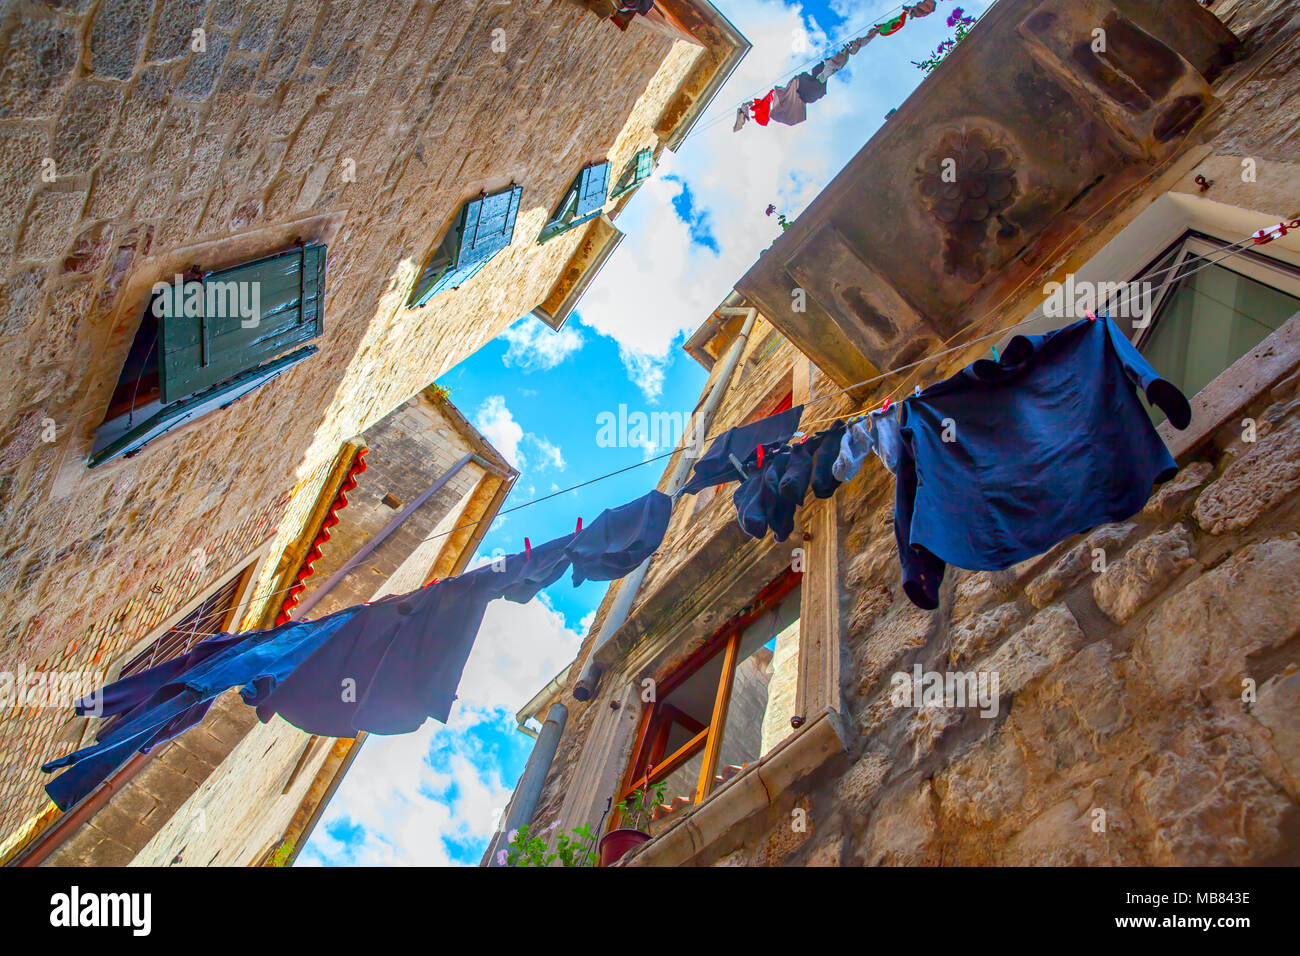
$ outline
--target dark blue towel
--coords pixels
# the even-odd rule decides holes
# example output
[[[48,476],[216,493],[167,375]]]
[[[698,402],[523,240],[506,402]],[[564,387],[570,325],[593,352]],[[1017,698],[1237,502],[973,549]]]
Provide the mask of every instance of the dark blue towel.
[[[999,570],[1046,551],[1063,539],[1105,523],[1123,520],[1141,510],[1155,485],[1175,475],[1176,467],[1135,391],[1135,385],[1181,429],[1190,422],[1190,407],[1179,389],[1158,374],[1110,320],[1083,320],[1045,335],[1013,337],[999,361],[980,360],[905,402],[900,466],[897,475],[895,527],[906,594],[918,607],[935,609],[946,562],[971,570]]]
[[[622,577],[637,567],[659,547],[666,532],[672,510],[672,499],[656,490],[620,507],[605,510],[588,526],[576,535],[565,551],[573,566],[573,582],[576,587],[586,580],[607,581]]]
[[[682,493],[693,494],[713,485],[742,480],[731,461],[731,455],[743,464],[760,444],[783,443],[789,440],[798,426],[804,407],[800,405],[752,423],[728,430],[713,440],[708,449],[694,465],[691,480],[682,488]]]

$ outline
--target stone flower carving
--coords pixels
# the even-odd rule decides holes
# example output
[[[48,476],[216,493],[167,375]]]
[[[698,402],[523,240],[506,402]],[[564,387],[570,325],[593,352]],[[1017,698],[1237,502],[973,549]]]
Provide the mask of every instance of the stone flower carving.
[[[977,283],[988,268],[983,251],[987,242],[991,222],[998,222],[997,238],[1008,239],[1017,229],[1000,215],[1015,201],[1018,189],[1011,150],[996,143],[987,131],[976,130],[948,132],[917,172],[917,186],[923,203],[945,233],[944,264],[947,273],[969,283]]]

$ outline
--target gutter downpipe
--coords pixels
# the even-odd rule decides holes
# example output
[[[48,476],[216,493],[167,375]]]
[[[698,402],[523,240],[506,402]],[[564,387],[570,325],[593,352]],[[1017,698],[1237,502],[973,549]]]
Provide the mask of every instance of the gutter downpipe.
[[[506,813],[489,846],[486,860],[489,867],[497,867],[496,857],[507,835],[512,831],[530,822],[534,812],[559,744],[568,716],[568,709],[557,700],[550,708],[524,771],[520,778]]]
[[[596,660],[596,655],[624,623],[653,559],[653,554],[619,583],[618,592],[587,659],[587,663],[572,693],[576,700],[585,701],[591,698],[604,670]],[[715,315],[725,317],[744,315],[745,321],[727,356],[723,369],[701,409],[693,437],[701,443],[707,435],[714,416],[723,396],[728,389],[750,333],[756,320],[757,308],[724,307],[716,310]],[[683,487],[697,456],[683,443],[683,454],[679,456],[665,491],[672,498]]]
[[[300,620],[344,578],[363,561],[416,510],[441,489],[467,464],[472,461],[490,472],[498,473],[496,468],[476,454],[471,452],[464,455],[461,459],[409,504],[404,507],[388,524],[372,537],[305,600],[293,610],[293,619]]]

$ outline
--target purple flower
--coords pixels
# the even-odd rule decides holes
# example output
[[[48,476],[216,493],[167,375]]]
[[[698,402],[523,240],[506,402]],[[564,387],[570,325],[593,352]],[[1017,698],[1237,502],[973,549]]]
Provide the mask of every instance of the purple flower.
[[[507,852],[505,849],[501,849],[496,856],[496,861],[498,866],[503,866],[507,865]]]
[[[947,27],[953,27],[961,20],[964,10],[958,6],[947,19]]]
[[[557,821],[552,822],[548,828],[549,830],[554,831],[560,824],[560,820],[555,820]]]

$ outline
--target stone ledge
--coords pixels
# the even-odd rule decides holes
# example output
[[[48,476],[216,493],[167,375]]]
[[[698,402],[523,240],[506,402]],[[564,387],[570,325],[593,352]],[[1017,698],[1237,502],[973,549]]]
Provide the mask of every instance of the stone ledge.
[[[774,803],[775,797],[803,778],[818,770],[838,754],[847,752],[849,737],[840,713],[828,708],[799,732],[788,737],[771,752],[730,780],[678,822],[616,866],[671,866],[692,865],[708,850],[717,848],[728,835],[735,836],[741,823]]]

